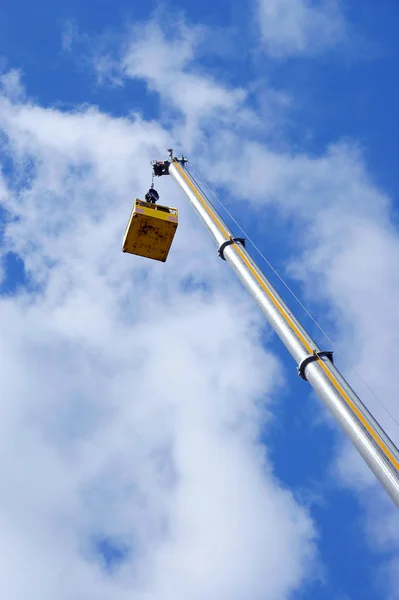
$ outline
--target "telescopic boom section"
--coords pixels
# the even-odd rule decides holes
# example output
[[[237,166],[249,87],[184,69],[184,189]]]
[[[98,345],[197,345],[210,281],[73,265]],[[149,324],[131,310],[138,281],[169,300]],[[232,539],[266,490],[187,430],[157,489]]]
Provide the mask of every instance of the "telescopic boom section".
[[[187,160],[183,157],[176,159],[170,150],[170,160],[152,164],[158,167],[153,169],[155,175],[170,175],[181,187],[187,195],[191,203],[214,238],[219,248],[219,256],[228,263],[260,307],[271,325],[297,363],[299,375],[309,383],[336,419],[368,465],[395,503],[399,508],[399,451],[370,413],[334,365],[332,361],[332,353],[319,348],[301,325],[247,252],[243,238],[235,238],[213,207],[193,175],[187,167]]]

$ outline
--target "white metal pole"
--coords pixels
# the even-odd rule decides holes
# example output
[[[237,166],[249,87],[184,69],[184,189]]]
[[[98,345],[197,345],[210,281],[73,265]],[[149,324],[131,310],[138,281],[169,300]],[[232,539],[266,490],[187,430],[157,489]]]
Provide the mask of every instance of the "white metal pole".
[[[269,322],[298,364],[298,368],[303,378],[307,380],[333,415],[397,506],[399,507],[399,451],[330,360],[331,356],[322,352],[295,317],[250,256],[240,238],[235,238],[214,208],[192,173],[187,169],[185,160],[173,159],[169,166],[169,173],[186,193],[191,203],[218,244],[221,256],[228,262],[264,313]]]

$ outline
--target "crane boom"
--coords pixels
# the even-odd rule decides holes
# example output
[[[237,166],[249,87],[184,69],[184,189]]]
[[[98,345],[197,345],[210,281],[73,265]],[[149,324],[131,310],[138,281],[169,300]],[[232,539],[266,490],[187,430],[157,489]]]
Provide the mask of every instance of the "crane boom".
[[[168,174],[180,185],[218,245],[220,257],[228,263],[260,307],[271,325],[297,363],[299,375],[310,384],[335,418],[394,502],[399,508],[399,451],[335,366],[332,359],[332,352],[321,351],[247,252],[244,238],[235,238],[221,218],[187,166],[187,160],[183,157],[176,159],[170,149],[170,160],[153,164],[154,174],[159,176]]]

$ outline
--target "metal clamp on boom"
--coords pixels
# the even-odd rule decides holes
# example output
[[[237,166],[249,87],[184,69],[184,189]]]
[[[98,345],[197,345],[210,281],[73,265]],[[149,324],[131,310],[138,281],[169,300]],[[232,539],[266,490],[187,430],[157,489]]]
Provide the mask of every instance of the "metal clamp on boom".
[[[315,361],[319,360],[323,357],[327,357],[333,364],[333,351],[322,351],[318,352],[314,351],[314,354],[306,357],[302,360],[298,367],[298,375],[307,382],[307,378],[305,372],[306,367],[311,363]]]
[[[225,248],[230,245],[236,243],[241,243],[245,249],[246,240],[244,239],[246,238],[230,237],[230,239],[223,242],[220,246],[218,250],[218,256],[224,260],[225,260],[224,253]]]

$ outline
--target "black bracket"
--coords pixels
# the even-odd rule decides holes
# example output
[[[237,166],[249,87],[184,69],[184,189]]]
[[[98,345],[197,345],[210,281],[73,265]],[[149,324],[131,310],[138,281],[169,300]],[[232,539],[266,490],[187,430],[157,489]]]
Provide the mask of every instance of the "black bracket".
[[[245,238],[231,237],[230,238],[230,239],[225,241],[219,246],[218,253],[219,257],[225,260],[224,253],[225,248],[230,245],[235,243],[239,243],[243,245],[244,249],[245,247],[246,242]]]
[[[153,176],[157,177],[161,177],[163,175],[169,175],[169,171],[170,161],[166,160],[167,161],[152,161],[151,164],[153,168]]]
[[[333,364],[333,351],[320,351],[318,352],[314,351],[314,354],[306,357],[302,360],[298,367],[298,375],[307,382],[307,378],[305,372],[306,367],[311,363],[315,361],[319,360],[323,357],[327,357]]]
[[[169,160],[159,161],[150,161],[153,169],[153,177],[160,177],[164,175],[169,175],[169,168],[172,163],[175,162],[185,165],[188,161],[183,155],[179,158],[173,156],[173,151],[169,148]]]

